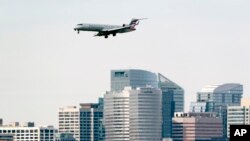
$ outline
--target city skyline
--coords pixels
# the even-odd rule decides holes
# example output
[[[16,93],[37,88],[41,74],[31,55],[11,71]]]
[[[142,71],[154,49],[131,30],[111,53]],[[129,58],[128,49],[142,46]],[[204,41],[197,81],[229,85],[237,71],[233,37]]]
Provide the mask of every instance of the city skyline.
[[[249,74],[250,70],[249,63],[250,44],[249,40],[250,36],[249,1],[245,0],[236,3],[232,0],[226,1],[197,1],[191,0],[165,1],[161,0],[155,1],[136,1],[129,0],[125,2],[111,0],[101,1],[96,0],[92,1],[47,1],[34,2],[30,0],[12,2],[2,1],[0,7],[0,67],[0,118],[3,118],[4,124],[15,121],[33,121],[39,124],[57,124],[57,116],[58,108],[67,105],[77,105],[87,102],[97,102],[99,96],[103,96],[106,91],[110,90],[110,69],[141,69],[161,73],[181,86],[185,92],[185,112],[189,109],[190,102],[195,100],[197,92],[206,85],[228,83],[241,83],[244,87],[243,98],[250,97],[250,79]],[[107,40],[93,37],[91,33],[76,34],[73,29],[76,24],[81,22],[121,24],[126,23],[133,17],[149,17],[138,27],[136,32],[121,35]]]

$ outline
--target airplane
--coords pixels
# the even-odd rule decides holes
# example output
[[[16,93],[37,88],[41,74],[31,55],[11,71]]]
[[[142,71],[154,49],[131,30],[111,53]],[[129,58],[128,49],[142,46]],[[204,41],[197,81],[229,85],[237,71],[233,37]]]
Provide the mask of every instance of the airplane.
[[[104,36],[106,39],[111,33],[114,36],[116,36],[117,33],[123,33],[130,32],[136,30],[135,27],[137,25],[138,25],[140,20],[143,20],[147,18],[135,19],[134,17],[129,24],[124,24],[120,26],[121,25],[112,25],[94,24],[89,24],[85,23],[77,24],[77,26],[73,29],[79,34],[80,31],[90,31],[99,32],[93,36]]]

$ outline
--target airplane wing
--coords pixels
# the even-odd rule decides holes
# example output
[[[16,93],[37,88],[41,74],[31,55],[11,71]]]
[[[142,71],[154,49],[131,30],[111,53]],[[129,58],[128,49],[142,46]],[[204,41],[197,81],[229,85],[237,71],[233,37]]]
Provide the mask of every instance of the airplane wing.
[[[104,29],[101,31],[99,32],[107,33],[108,34],[115,33],[122,32],[122,31],[130,28],[130,26],[125,26],[123,27],[116,28],[108,29]]]
[[[115,34],[120,32],[121,33],[125,30],[132,28],[129,26],[125,26],[123,27],[114,28],[108,29],[104,29],[100,31],[95,35],[93,36],[106,36],[110,34],[113,34],[115,37]]]

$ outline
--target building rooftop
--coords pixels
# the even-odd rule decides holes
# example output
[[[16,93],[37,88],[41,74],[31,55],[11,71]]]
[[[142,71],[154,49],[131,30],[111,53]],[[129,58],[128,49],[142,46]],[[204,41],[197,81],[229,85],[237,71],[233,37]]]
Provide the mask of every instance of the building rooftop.
[[[1,126],[5,127],[35,127],[35,123],[33,122],[12,122],[11,123],[4,125]]]
[[[220,84],[208,85],[203,88],[202,88],[200,92],[211,93],[222,92],[230,90],[236,88],[242,88],[242,85],[237,83],[226,83],[224,84]]]

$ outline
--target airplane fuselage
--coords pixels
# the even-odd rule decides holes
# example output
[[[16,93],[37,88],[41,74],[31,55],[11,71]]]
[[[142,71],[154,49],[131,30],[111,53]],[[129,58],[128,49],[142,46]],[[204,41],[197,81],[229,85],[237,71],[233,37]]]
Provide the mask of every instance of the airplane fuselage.
[[[122,26],[118,25],[113,25],[97,24],[92,24],[84,23],[82,24],[78,24],[74,29],[78,31],[94,31],[98,32],[107,30],[112,29],[121,28],[125,26],[129,26],[127,25]],[[118,33],[122,33],[129,32],[134,30],[136,29],[124,29],[117,32]]]
[[[88,24],[84,23],[86,24],[78,24],[75,29],[85,31],[102,31],[105,27],[105,29],[108,28],[106,29],[117,28],[121,26],[117,26],[111,25],[113,26],[109,25],[95,24]]]

